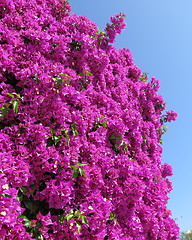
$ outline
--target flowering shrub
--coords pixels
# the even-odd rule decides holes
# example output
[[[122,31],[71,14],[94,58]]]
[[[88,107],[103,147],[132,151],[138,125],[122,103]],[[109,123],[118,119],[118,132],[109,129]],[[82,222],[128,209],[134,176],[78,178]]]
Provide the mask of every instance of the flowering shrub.
[[[116,49],[110,44],[125,26],[123,13],[110,18],[112,23],[107,25],[104,32],[100,31],[95,24],[83,16],[70,14],[70,6],[67,1],[51,0],[2,0],[0,4],[0,158],[0,239],[45,239],[49,240],[78,239],[99,239],[108,240],[154,239],[164,240],[177,239],[179,235],[178,225],[170,218],[171,213],[167,208],[168,194],[172,189],[171,181],[166,177],[172,175],[171,165],[161,163],[161,136],[165,131],[164,122],[174,120],[177,114],[170,110],[163,115],[165,104],[163,99],[157,92],[160,82],[154,78],[147,82],[147,73],[143,73],[134,63],[130,51],[126,49]]]

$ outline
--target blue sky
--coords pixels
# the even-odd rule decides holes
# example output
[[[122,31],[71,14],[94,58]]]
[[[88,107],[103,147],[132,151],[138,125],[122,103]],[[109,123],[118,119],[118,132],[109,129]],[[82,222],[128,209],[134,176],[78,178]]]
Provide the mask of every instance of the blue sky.
[[[168,124],[169,129],[165,134],[163,140],[163,161],[172,165],[174,174],[170,179],[172,180],[174,189],[171,194],[168,206],[182,231],[186,231],[192,227],[192,192],[191,188],[192,180],[192,129],[191,125],[192,115],[192,28],[192,0],[163,0],[159,1],[149,0],[91,0],[70,0],[73,12],[79,15],[84,15],[93,21],[96,22],[100,30],[103,30],[110,17],[115,14],[124,11],[127,15],[126,22],[128,27],[116,39],[115,47],[120,48],[127,48],[131,50],[136,65],[140,67],[143,72],[148,72],[150,77],[154,76],[161,81],[161,88],[159,92],[164,98],[167,105],[167,110],[175,110],[179,115],[177,121]]]

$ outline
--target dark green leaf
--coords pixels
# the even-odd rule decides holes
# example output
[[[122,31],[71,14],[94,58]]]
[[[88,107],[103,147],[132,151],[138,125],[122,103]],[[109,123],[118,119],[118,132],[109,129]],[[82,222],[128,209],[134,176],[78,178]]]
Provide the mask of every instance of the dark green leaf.
[[[7,194],[2,194],[2,196],[7,197],[13,197],[11,195]]]
[[[59,135],[53,135],[52,138],[53,141],[55,146],[60,142],[61,136]]]
[[[60,165],[58,165],[58,170],[59,172],[63,170],[63,167]]]
[[[37,189],[36,188],[35,184],[31,184],[33,185],[30,185],[30,189],[33,190]]]
[[[51,215],[56,216],[62,215],[64,212],[64,210],[62,209],[49,208]]]
[[[21,136],[22,133],[24,133],[25,128],[21,127],[19,127],[18,132],[18,136]]]
[[[20,188],[21,193],[25,195],[27,192],[27,188],[24,186]]]
[[[68,130],[64,130],[63,133],[62,133],[65,138],[69,140],[70,138],[70,136],[68,134]]]
[[[34,213],[38,212],[39,206],[38,207],[38,202],[30,199],[28,198],[29,199],[25,200],[24,204],[26,205],[24,206],[30,210],[30,213]]]
[[[2,121],[3,120],[5,116],[9,109],[9,105],[8,104],[4,104],[0,110],[1,111],[0,116],[2,117]]]
[[[78,168],[77,170],[74,170],[72,176],[72,178],[77,178],[79,174]]]
[[[54,145],[54,140],[53,142],[52,137],[51,137],[47,139],[47,143],[46,147],[50,147],[50,146]]]
[[[115,141],[116,142],[121,139],[121,136],[111,135],[110,138],[111,141]]]
[[[61,224],[66,220],[66,217],[63,215],[58,215],[58,219]]]

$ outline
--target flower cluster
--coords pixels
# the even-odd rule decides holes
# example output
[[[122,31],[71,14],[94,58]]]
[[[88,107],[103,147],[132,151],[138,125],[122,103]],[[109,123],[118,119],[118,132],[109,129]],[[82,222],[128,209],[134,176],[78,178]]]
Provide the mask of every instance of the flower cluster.
[[[111,18],[112,25],[108,24],[104,32],[99,31],[96,25],[85,17],[70,14],[70,6],[67,1],[55,0],[6,0],[0,2],[0,168],[0,239],[44,239],[50,240],[77,239],[130,240],[134,239],[175,240],[179,235],[179,228],[171,217],[171,213],[167,208],[168,194],[172,189],[171,181],[166,177],[172,175],[171,165],[161,163],[162,157],[161,135],[165,132],[163,122],[175,120],[176,114],[170,110],[164,115],[165,104],[163,99],[157,92],[160,82],[154,78],[147,82],[147,74],[142,72],[134,63],[131,53],[128,49],[117,49],[111,44],[125,26],[123,13]]]
[[[126,16],[126,14],[124,13],[119,13],[121,14],[117,14],[110,19],[112,24],[107,24],[106,28],[105,29],[106,35],[107,33],[108,40],[110,43],[114,43],[115,41],[115,37],[119,34],[120,34],[122,30],[126,27],[126,25],[124,21],[124,19]]]

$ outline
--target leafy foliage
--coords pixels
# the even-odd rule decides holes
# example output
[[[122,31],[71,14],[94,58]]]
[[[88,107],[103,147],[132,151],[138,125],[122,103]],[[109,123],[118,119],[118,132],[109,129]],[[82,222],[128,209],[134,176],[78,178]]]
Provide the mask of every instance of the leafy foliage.
[[[192,232],[181,232],[180,235],[180,240],[191,240],[192,238]]]

